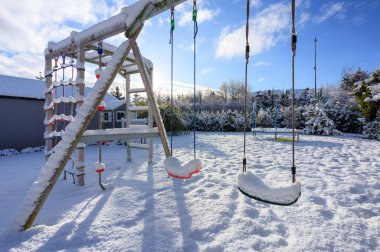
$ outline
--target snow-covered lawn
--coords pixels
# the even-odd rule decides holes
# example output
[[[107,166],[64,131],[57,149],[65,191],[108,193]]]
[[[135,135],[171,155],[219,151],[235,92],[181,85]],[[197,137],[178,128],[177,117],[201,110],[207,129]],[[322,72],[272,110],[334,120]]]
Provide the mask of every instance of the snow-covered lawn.
[[[350,137],[334,137],[300,136],[301,141],[296,143],[297,180],[302,184],[302,195],[296,204],[288,207],[273,206],[255,201],[244,196],[237,189],[237,176],[242,168],[243,133],[198,133],[198,148],[197,157],[202,160],[203,166],[201,173],[186,181],[170,179],[163,168],[164,155],[159,139],[155,139],[155,163],[148,165],[146,151],[134,149],[132,162],[125,162],[125,148],[116,145],[104,147],[103,160],[106,165],[104,179],[107,189],[104,193],[97,184],[97,175],[93,170],[93,164],[97,159],[97,146],[86,147],[87,183],[83,188],[73,185],[70,176],[67,181],[59,180],[31,229],[20,233],[12,231],[11,225],[27,192],[36,178],[44,161],[42,152],[0,157],[0,251],[167,251],[252,251],[256,250],[281,251],[380,251],[380,142]],[[255,138],[248,133],[248,169],[269,183],[290,181],[291,143],[274,141],[267,138]],[[184,161],[192,158],[192,135],[174,137],[174,155]]]

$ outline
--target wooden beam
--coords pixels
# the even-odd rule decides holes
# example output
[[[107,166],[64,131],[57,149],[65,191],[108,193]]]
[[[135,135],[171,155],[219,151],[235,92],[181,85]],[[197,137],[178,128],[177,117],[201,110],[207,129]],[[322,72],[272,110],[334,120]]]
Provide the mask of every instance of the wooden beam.
[[[170,157],[170,151],[167,137],[166,132],[158,106],[155,100],[152,88],[151,81],[147,74],[145,66],[143,63],[142,58],[140,51],[136,42],[136,37],[130,38],[130,43],[139,71],[143,83],[145,88],[150,106],[151,107],[153,116],[156,122],[160,137],[166,157]]]
[[[121,139],[125,139],[146,138],[157,137],[158,135],[158,129],[156,128],[119,128],[121,129],[106,130],[108,129],[102,130],[86,130],[81,138],[80,142],[85,142],[106,141],[112,141]]]

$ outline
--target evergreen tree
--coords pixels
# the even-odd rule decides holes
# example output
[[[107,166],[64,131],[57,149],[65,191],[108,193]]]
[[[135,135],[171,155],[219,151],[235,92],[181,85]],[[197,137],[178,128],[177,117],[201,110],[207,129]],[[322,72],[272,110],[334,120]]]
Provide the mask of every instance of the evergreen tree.
[[[378,121],[374,121],[367,124],[364,128],[363,133],[364,137],[371,139],[375,139],[380,140],[380,120]]]
[[[280,102],[279,102],[282,107],[285,107],[290,106],[291,103],[290,98],[290,94],[289,90],[287,90],[281,94]]]
[[[340,86],[343,90],[351,92],[354,88],[355,87],[355,83],[366,80],[368,77],[369,79],[369,74],[365,71],[364,71],[359,68],[357,71],[353,72],[351,71],[353,70],[344,70],[343,74],[342,75],[342,79],[340,83]]]
[[[360,109],[363,115],[367,122],[370,122],[374,120],[380,107],[380,101],[372,101],[371,94],[371,90],[368,86],[365,80],[360,83],[357,83],[354,91],[355,91],[354,95],[358,102],[359,106]]]
[[[313,97],[313,92],[311,92],[309,88],[305,88],[307,89],[304,89],[300,96],[298,100],[298,104],[299,106],[303,106],[309,104],[310,102]]]
[[[314,111],[308,111],[308,112],[311,116],[311,117],[305,124],[304,133],[306,134],[323,135],[341,135],[340,131],[336,130],[334,121],[330,119],[325,111],[325,108],[323,104],[317,103],[314,107]]]
[[[117,85],[115,89],[111,91],[111,95],[112,95],[119,100],[123,100],[124,99],[123,95],[120,91],[119,87]]]

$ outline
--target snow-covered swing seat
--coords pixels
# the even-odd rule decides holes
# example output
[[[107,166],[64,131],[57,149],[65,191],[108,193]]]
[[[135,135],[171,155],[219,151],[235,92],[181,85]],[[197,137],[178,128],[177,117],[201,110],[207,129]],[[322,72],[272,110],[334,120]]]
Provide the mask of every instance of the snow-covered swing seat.
[[[196,142],[194,122],[195,112],[195,103],[193,107],[193,111],[194,117],[193,117],[194,149],[194,158],[186,163],[182,164],[180,160],[172,155],[172,149],[170,155],[164,161],[164,166],[169,176],[178,179],[189,179],[195,174],[199,173],[202,168],[202,164],[201,160],[196,158]],[[173,123],[173,61],[173,43],[174,21],[174,6],[172,1],[171,6],[171,28],[170,33],[171,55],[171,114],[172,112],[171,121],[171,132],[170,136],[172,141]],[[193,1],[193,9],[192,18],[194,25],[194,35],[193,37],[194,41],[193,46],[194,44],[194,98],[196,91],[196,82],[195,80],[196,76],[195,65],[196,41],[196,37],[198,29],[197,20],[197,10],[196,1]]]
[[[301,194],[301,184],[298,182],[292,183],[288,185],[281,185],[274,187],[269,186],[264,183],[259,177],[248,171],[249,172],[238,174],[238,188],[244,195],[254,199],[260,201],[271,204],[277,205],[288,206],[293,204],[297,202]]]
[[[201,160],[196,158],[191,160],[183,165],[182,165],[181,161],[177,158],[172,156],[170,156],[164,160],[164,166],[169,176],[179,179],[188,179],[192,177],[192,175],[199,173],[202,168],[202,165]]]
[[[295,31],[294,19],[295,15],[295,0],[292,0],[292,98],[292,143],[292,183],[285,185],[269,186],[262,181],[259,177],[246,170],[246,135],[247,113],[247,75],[249,56],[249,44],[248,40],[249,30],[249,15],[250,1],[247,0],[247,11],[246,34],[246,51],[245,58],[246,56],[245,75],[245,100],[244,113],[245,117],[244,134],[244,147],[243,168],[242,172],[238,176],[237,182],[239,191],[250,198],[263,202],[276,205],[287,206],[291,205],[297,202],[301,194],[301,183],[296,182],[295,151],[295,127],[294,104],[294,63],[297,38]]]

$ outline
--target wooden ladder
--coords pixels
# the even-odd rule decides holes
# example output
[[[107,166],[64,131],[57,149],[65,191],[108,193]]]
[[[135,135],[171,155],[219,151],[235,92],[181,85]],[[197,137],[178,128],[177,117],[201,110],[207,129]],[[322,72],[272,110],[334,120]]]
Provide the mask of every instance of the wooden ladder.
[[[153,128],[153,118],[151,106],[151,103],[147,97],[148,106],[131,106],[131,96],[134,95],[143,93],[147,94],[145,87],[139,88],[131,88],[130,75],[125,75],[126,83],[126,128],[137,128],[144,127]],[[145,142],[145,138],[141,138],[140,143],[136,143],[136,139],[127,139],[126,144],[127,160],[130,161],[132,160],[132,148],[143,149],[148,150],[148,162],[151,163],[153,159],[153,139],[149,138]],[[153,82],[152,78],[153,70],[152,68],[147,70],[147,74],[150,81],[151,86]],[[147,118],[139,118],[138,115],[140,111],[147,111],[148,113]]]

